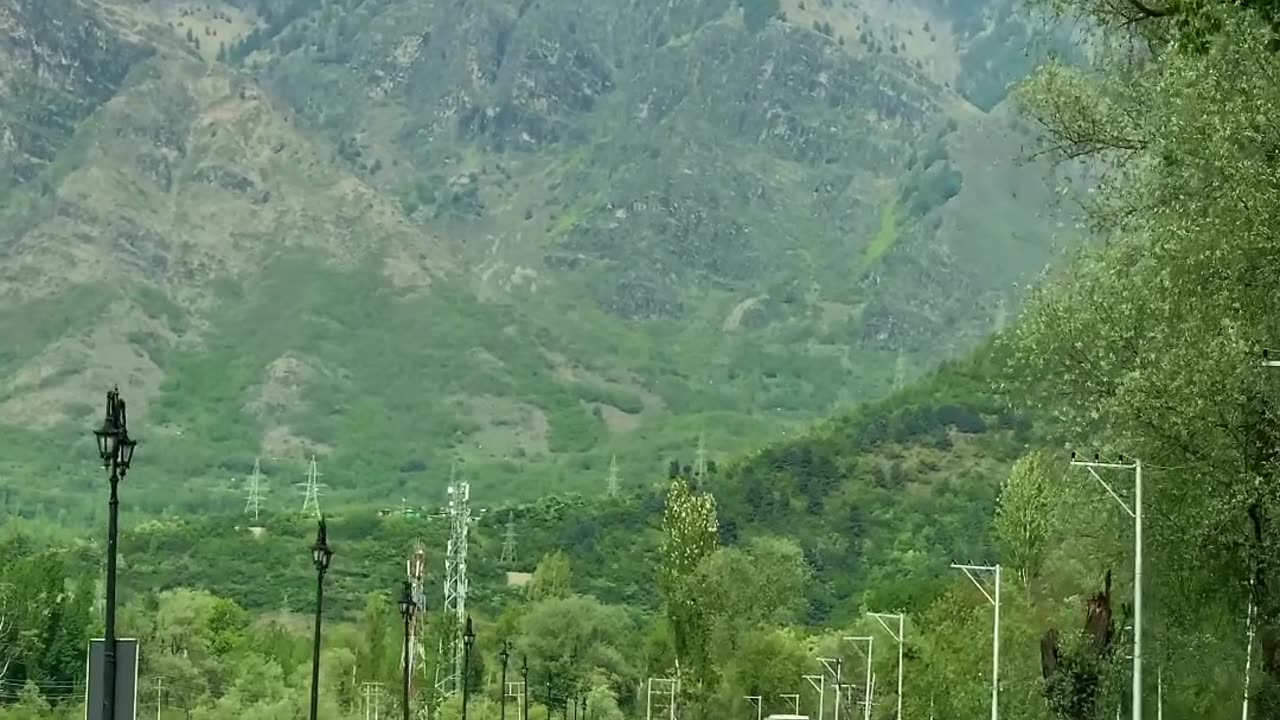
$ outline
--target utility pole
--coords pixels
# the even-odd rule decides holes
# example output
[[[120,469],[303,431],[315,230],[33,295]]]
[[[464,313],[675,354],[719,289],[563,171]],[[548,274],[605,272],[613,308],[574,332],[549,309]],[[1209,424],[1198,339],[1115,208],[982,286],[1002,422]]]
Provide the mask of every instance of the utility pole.
[[[305,485],[302,514],[306,514],[310,511],[317,520],[321,516],[319,500],[323,486],[318,480],[320,476],[314,455],[312,455]]]
[[[896,716],[897,720],[902,720],[902,700],[904,665],[905,616],[900,613],[895,614],[881,613],[868,613],[876,619],[890,636],[894,638],[898,645],[897,701],[897,709]],[[897,630],[896,634],[885,620],[897,619]]]
[[[164,686],[163,688],[164,678],[159,676],[155,678],[156,682],[157,703],[156,714],[157,720],[161,720],[162,716]]]
[[[1246,660],[1244,678],[1244,687],[1242,707],[1242,720],[1249,720],[1250,678],[1254,639],[1255,635],[1255,620],[1256,610],[1252,598],[1252,590],[1248,607],[1247,618],[1247,641]]]
[[[700,480],[705,479],[707,472],[707,464],[704,434],[700,433],[696,450],[695,463],[693,470],[694,477]]]
[[[824,711],[825,691],[825,675],[803,675],[802,678],[808,681],[810,684],[818,693],[819,700],[818,705],[818,716],[817,720],[824,720],[825,715]]]
[[[863,720],[870,720],[871,704],[873,689],[873,658],[874,636],[845,636],[843,640],[856,643],[867,642],[867,648],[865,654],[866,664],[864,686],[864,707]]]
[[[1000,641],[1000,614],[1001,566],[997,564],[992,566],[964,565],[952,563],[951,567],[962,570],[965,574],[994,607],[991,701],[991,720],[998,720],[999,659]],[[979,580],[976,574],[985,572],[994,574],[994,587],[990,593],[987,587]]]
[[[1132,720],[1142,720],[1142,565],[1143,542],[1142,465],[1140,460],[1129,461],[1122,456],[1116,463],[1101,462],[1095,452],[1093,461],[1079,460],[1073,451],[1070,465],[1085,468],[1107,491],[1134,520],[1134,572],[1133,605],[1132,696]],[[1131,470],[1134,474],[1134,502],[1131,508],[1098,473],[1097,469],[1112,469]]]
[[[503,565],[509,566],[516,561],[516,539],[514,523],[514,515],[513,511],[509,511],[506,523],[500,561]]]
[[[827,672],[831,673],[834,680],[835,694],[835,703],[833,713],[833,720],[839,720],[841,705],[842,658],[819,658]]]
[[[245,509],[245,513],[251,515],[254,520],[258,521],[263,497],[263,490],[261,486],[260,463],[259,458],[255,458],[253,470],[249,483],[249,491]]]
[[[616,454],[611,457],[608,474],[606,480],[606,496],[612,498],[617,497],[620,491],[620,484],[617,464]]]

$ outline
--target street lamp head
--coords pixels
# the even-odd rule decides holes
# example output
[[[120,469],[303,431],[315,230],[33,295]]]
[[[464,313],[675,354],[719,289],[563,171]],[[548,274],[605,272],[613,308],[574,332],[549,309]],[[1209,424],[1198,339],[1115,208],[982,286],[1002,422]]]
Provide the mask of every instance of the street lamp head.
[[[321,517],[318,524],[318,528],[316,540],[312,547],[313,562],[318,572],[322,573],[326,572],[329,567],[333,551],[329,546],[327,542],[327,531],[325,519]]]
[[[98,450],[105,467],[110,468],[112,462],[117,456],[117,442],[120,436],[121,430],[118,424],[117,401],[117,392],[113,390],[107,393],[107,399],[105,415],[102,426],[93,431],[97,441]]]
[[[504,667],[506,666],[509,660],[510,653],[509,652],[509,645],[508,641],[504,639],[502,643],[499,655]]]
[[[463,639],[465,645],[469,650],[474,644],[476,635],[473,630],[471,615],[467,615],[465,622],[465,626]]]
[[[416,608],[416,604],[414,600],[411,583],[406,579],[403,584],[402,596],[399,602],[399,607],[402,617],[406,622],[413,618]]]

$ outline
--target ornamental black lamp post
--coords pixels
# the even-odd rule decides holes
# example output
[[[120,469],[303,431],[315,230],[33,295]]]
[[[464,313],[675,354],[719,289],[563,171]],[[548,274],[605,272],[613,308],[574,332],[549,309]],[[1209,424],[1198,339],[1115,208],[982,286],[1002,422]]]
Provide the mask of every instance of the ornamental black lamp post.
[[[523,683],[522,684],[522,699],[521,720],[528,720],[528,696],[529,692],[528,685],[528,666],[527,657],[522,658],[522,666],[521,670]]]
[[[472,647],[475,641],[475,634],[473,630],[471,617],[467,614],[465,622],[465,626],[463,638],[464,648],[462,675],[461,681],[462,685],[462,712],[461,716],[462,720],[466,720],[467,716],[469,693],[469,661]]]
[[[509,658],[509,645],[508,641],[503,639],[499,655],[502,664],[501,675],[501,692],[500,715],[500,720],[505,720],[505,711],[507,692],[507,670]]]
[[[403,667],[402,690],[402,714],[403,720],[410,720],[410,626],[417,608],[410,583],[407,579],[403,585],[402,595],[398,605],[403,621]]]
[[[129,468],[136,442],[128,436],[126,406],[125,401],[119,397],[118,387],[108,392],[104,422],[100,429],[94,431],[100,457],[109,473],[110,486],[107,555],[104,648],[104,720],[115,719],[116,675],[116,636],[115,631],[118,516],[118,485],[125,477]]]
[[[326,524],[323,515],[319,521],[316,539],[311,549],[314,563],[317,573],[317,581],[316,612],[314,624],[313,657],[310,703],[310,720],[317,720],[321,629],[323,600],[323,584],[325,575],[329,567],[333,551],[328,545]]]
[[[582,716],[583,720],[587,720],[588,718],[587,710],[588,706],[588,695],[585,690],[581,699],[581,708]]]

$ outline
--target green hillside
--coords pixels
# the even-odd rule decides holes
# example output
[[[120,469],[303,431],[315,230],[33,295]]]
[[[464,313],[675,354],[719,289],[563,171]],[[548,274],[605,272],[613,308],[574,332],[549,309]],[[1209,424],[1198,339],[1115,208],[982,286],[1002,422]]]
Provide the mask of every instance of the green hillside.
[[[0,147],[0,166],[16,169],[0,195],[0,406],[17,448],[0,462],[0,483],[24,516],[87,518],[97,511],[79,489],[92,482],[79,463],[104,387],[120,383],[145,448],[126,503],[135,517],[230,510],[244,497],[240,483],[257,456],[277,483],[273,510],[300,502],[289,491],[315,453],[336,505],[439,501],[449,465],[463,463],[479,492],[499,503],[532,500],[547,492],[594,492],[615,455],[627,484],[644,483],[653,457],[671,455],[699,436],[726,458],[889,391],[950,357],[960,357],[1017,310],[1023,288],[1059,247],[1075,244],[1038,163],[1015,163],[1027,124],[966,88],[1029,70],[1027,58],[1006,62],[1000,33],[1034,33],[1042,51],[1060,44],[1054,31],[1002,1],[977,16],[946,2],[893,7],[685,0],[660,9],[645,3],[428,3],[369,0],[207,3],[63,0],[37,5],[6,0],[0,64],[7,99],[0,124],[16,141]]]

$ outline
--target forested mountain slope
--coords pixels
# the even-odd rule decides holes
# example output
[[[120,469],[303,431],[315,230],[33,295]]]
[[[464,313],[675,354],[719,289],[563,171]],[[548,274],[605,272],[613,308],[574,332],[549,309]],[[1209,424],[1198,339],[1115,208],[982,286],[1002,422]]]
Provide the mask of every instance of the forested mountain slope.
[[[1044,165],[1016,163],[1027,128],[1001,103],[1006,83],[1061,43],[1061,33],[1007,2],[788,3],[687,0],[660,6],[638,2],[445,3],[362,0],[232,2],[5,0],[0,5],[0,167],[12,169],[0,179],[0,405],[15,445],[0,470],[23,514],[82,516],[84,434],[106,385],[120,383],[145,447],[126,506],[139,513],[192,512],[231,505],[256,455],[274,479],[292,485],[314,452],[335,503],[438,500],[450,463],[465,461],[478,490],[529,500],[545,491],[594,488],[615,454],[629,483],[654,455],[671,454],[701,432],[718,452],[734,453],[876,396],[970,346],[1017,313],[1023,286],[1074,233],[1053,202]],[[281,484],[272,499],[281,510],[295,501]]]

